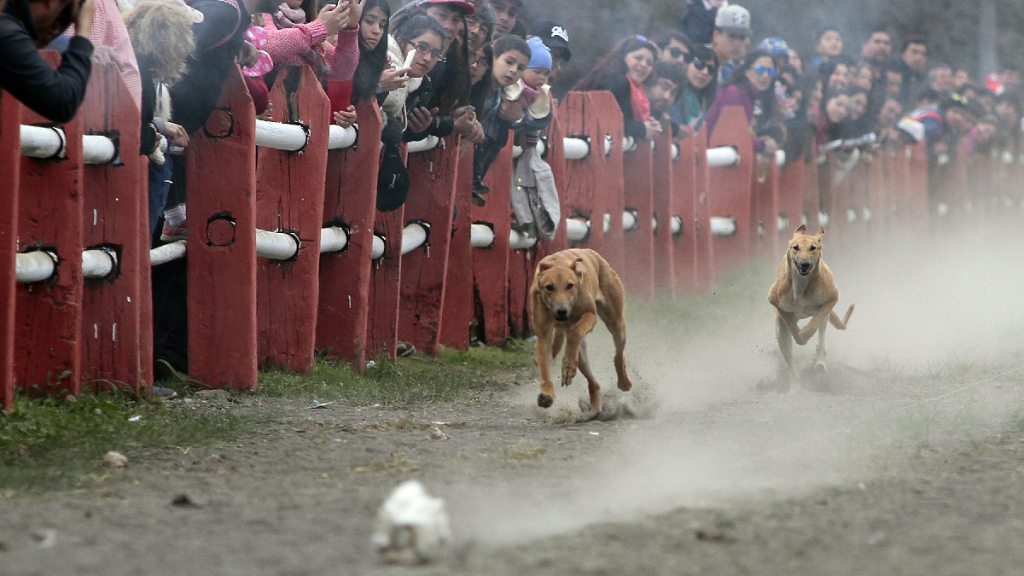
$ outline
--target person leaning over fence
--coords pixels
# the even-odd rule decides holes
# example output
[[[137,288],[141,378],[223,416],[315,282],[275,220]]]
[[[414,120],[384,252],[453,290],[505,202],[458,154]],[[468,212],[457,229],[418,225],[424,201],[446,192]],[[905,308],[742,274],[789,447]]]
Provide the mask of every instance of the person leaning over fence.
[[[776,75],[772,55],[766,52],[753,52],[737,66],[732,75],[721,89],[706,118],[709,141],[726,106],[742,106],[751,127],[753,150],[759,153],[772,154],[785,143],[786,135],[782,119],[778,114],[777,98],[774,91],[774,79]]]
[[[717,93],[718,58],[716,52],[705,46],[696,46],[686,58],[686,82],[676,103],[668,109],[670,117],[675,124],[689,126],[689,132],[695,132],[699,130],[706,114],[715,100]]]
[[[815,44],[814,48],[816,55],[810,59],[808,65],[810,69],[817,70],[824,64],[841,55],[844,47],[841,35],[837,28],[830,26],[826,26],[819,29],[815,35]]]
[[[745,57],[751,42],[751,19],[749,11],[742,6],[730,5],[719,8],[715,21],[715,29],[709,46],[717,53],[720,65],[718,82],[721,84],[730,77],[737,63]]]
[[[69,122],[75,115],[84,98],[91,71],[91,57],[94,49],[90,38],[95,7],[92,0],[10,0],[0,15],[0,86],[36,113],[54,122]],[[76,24],[76,36],[72,38],[58,68],[54,70],[40,54],[38,50],[65,31],[72,24]]]
[[[258,14],[254,20],[266,30],[269,39],[265,49],[276,65],[309,65],[321,81],[350,81],[359,62],[359,24],[365,0],[354,0],[326,6],[318,14],[316,10],[316,0],[304,0],[292,14],[300,22],[295,22],[288,18],[275,18],[282,6],[275,6],[269,11]],[[333,45],[328,39],[337,35],[336,41]],[[314,20],[308,24],[304,21],[315,16]]]
[[[685,68],[681,64],[671,61],[658,61],[655,65],[652,73],[644,85],[646,95],[650,104],[651,117],[666,125],[670,126],[674,137],[683,138],[690,135],[690,127],[673,122],[668,110],[678,101],[680,94],[686,83]]]
[[[683,33],[676,31],[669,31],[661,37],[655,42],[660,50],[658,57],[659,61],[675,62],[681,64],[685,64],[686,60],[686,56],[690,54],[693,49],[693,45],[690,41]]]
[[[141,2],[123,17],[139,66],[142,92],[140,154],[149,157],[149,223],[151,236],[155,231],[170,188],[171,166],[158,146],[165,137],[172,145],[183,147],[188,145],[188,134],[181,125],[171,122],[169,87],[174,85],[185,72],[187,58],[195,46],[192,30],[193,19],[185,5],[159,0]]]
[[[94,46],[93,61],[97,63],[115,62],[136,105],[141,109],[142,89],[139,66],[124,24],[117,0],[94,0],[96,9],[90,38]],[[73,35],[74,25],[64,35]]]
[[[541,39],[551,52],[552,66],[549,82],[555,82],[561,77],[563,65],[571,60],[569,33],[566,27],[552,20],[537,20],[530,26],[527,38],[536,37]]]
[[[643,86],[651,74],[658,55],[658,47],[642,36],[634,36],[625,39],[613,48],[595,67],[586,77],[579,81],[574,89],[578,91],[588,91],[609,90],[614,95],[623,115],[625,136],[637,139],[653,140],[662,132],[661,123],[656,119],[651,118],[649,101]]]
[[[478,205],[483,205],[483,199],[480,195],[488,193],[490,189],[482,182],[494,160],[507,143],[509,130],[520,125],[524,116],[525,102],[523,98],[523,86],[520,82],[521,77],[531,63],[532,51],[526,40],[513,35],[506,35],[495,41],[492,46],[493,54],[493,64],[489,80],[493,91],[481,113],[482,122],[485,134],[483,141],[477,144],[474,152],[473,179],[474,202]],[[550,54],[547,53],[546,65],[550,67]]]

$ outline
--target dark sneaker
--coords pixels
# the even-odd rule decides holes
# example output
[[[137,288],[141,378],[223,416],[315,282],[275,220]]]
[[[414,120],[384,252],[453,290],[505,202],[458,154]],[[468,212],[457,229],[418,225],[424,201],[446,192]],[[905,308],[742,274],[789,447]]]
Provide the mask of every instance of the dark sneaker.
[[[176,391],[170,388],[154,385],[153,388],[153,397],[165,400],[175,399],[178,395]]]
[[[486,199],[482,195],[475,191],[472,194],[472,204],[478,207],[482,207],[486,205]]]
[[[168,242],[173,242],[187,239],[187,221],[184,221],[175,226],[172,226],[165,222],[161,232],[161,241]]]

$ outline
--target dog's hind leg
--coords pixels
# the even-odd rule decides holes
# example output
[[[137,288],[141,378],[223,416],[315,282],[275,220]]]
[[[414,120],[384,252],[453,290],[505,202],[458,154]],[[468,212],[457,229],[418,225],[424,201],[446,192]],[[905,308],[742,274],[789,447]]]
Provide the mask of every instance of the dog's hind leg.
[[[615,303],[610,303],[603,308],[599,306],[598,313],[612,336],[615,348],[614,361],[617,377],[617,388],[623,391],[630,391],[633,384],[626,370],[626,364],[624,356],[624,350],[626,343],[626,325],[624,317],[624,307],[620,301],[617,308],[613,307]]]
[[[854,309],[854,304],[851,304],[847,311],[841,320],[833,310],[830,314],[829,321],[837,330],[845,330],[850,317]]]
[[[792,356],[792,352],[794,339],[789,327],[781,315],[777,310],[775,328],[777,341],[784,360],[787,365],[790,377],[790,382],[789,393],[791,394],[799,390],[801,386],[798,374],[794,367]]]
[[[602,411],[602,402],[600,386],[592,372],[589,362],[587,351],[586,340],[581,342],[579,350],[579,370],[586,379],[588,383],[588,388],[590,400],[590,410],[593,414]]]

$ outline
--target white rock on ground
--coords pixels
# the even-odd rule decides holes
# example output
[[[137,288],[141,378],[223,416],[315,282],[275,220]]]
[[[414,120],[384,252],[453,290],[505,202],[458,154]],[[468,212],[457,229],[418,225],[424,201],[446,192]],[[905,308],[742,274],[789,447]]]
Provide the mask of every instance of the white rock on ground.
[[[398,486],[383,504],[378,513],[377,524],[372,543],[388,562],[409,564],[426,562],[434,558],[451,539],[451,533],[443,499],[429,496],[421,483],[416,480],[409,480]]]

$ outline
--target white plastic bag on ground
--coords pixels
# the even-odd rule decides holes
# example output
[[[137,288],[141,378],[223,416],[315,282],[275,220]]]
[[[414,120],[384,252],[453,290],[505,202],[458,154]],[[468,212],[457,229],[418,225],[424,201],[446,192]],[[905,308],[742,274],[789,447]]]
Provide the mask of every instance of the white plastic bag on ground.
[[[420,482],[416,480],[410,480],[397,487],[383,504],[378,513],[377,524],[373,537],[373,544],[388,562],[409,564],[425,562],[433,559],[452,538],[443,499],[429,496]]]

